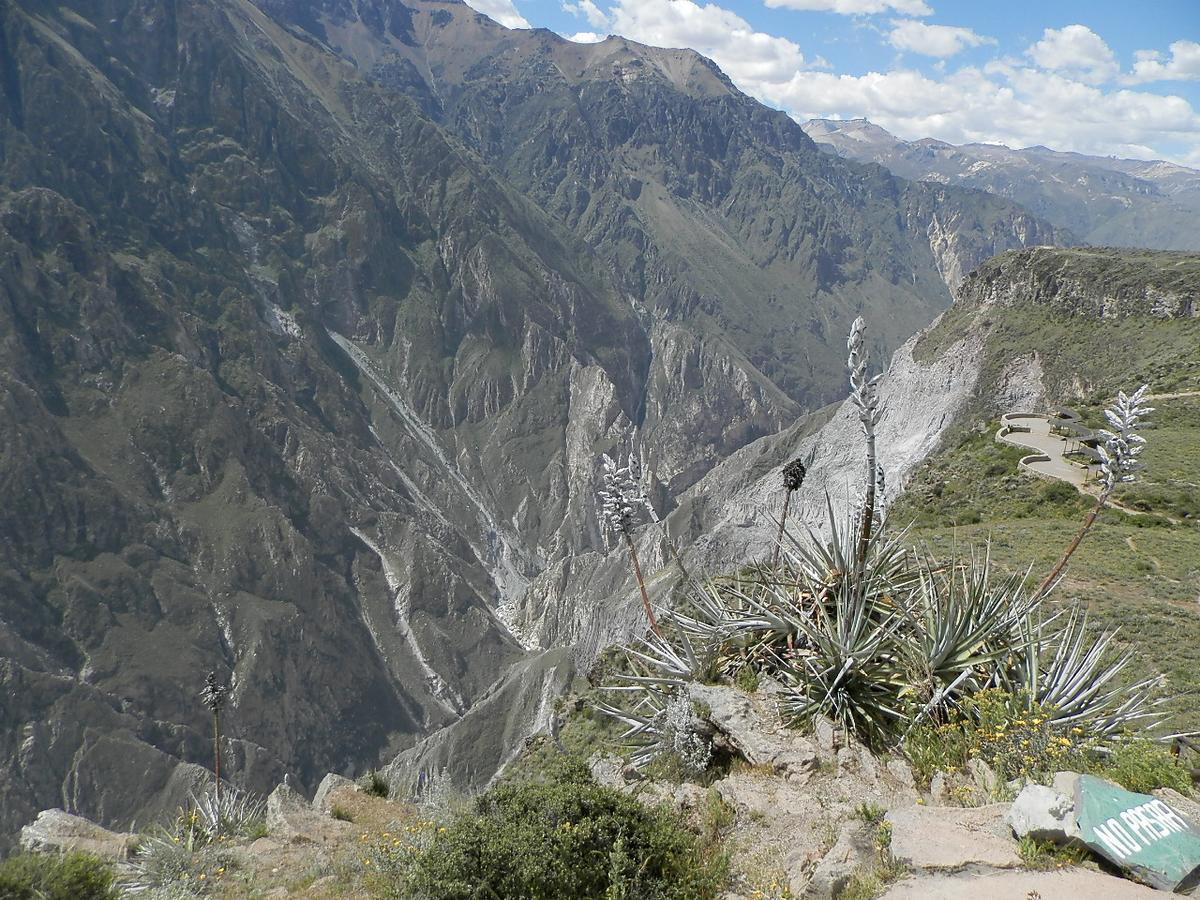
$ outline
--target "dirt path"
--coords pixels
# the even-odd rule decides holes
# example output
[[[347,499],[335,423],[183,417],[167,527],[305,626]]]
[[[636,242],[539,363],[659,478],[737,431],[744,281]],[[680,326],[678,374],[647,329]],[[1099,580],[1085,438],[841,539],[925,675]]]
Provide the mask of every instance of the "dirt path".
[[[996,440],[1016,446],[1036,451],[1046,457],[1046,460],[1023,460],[1025,467],[1033,472],[1068,482],[1081,490],[1088,481],[1091,470],[1067,460],[1064,455],[1068,447],[1068,440],[1051,433],[1049,417],[1040,415],[1007,415],[1001,418],[1002,427],[996,434]],[[1030,429],[1026,431],[1005,432],[1006,426],[1014,426]]]

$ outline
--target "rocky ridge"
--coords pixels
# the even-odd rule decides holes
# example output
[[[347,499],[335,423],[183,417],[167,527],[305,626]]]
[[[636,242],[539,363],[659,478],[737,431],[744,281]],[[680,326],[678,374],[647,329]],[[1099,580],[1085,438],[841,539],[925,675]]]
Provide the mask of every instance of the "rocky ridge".
[[[1047,867],[1022,856],[1017,839],[1035,833],[1045,840],[1069,840],[1059,827],[1041,824],[1054,801],[1036,802],[1043,792],[1057,798],[1054,790],[1036,785],[1000,785],[988,766],[977,762],[968,773],[936,775],[932,792],[919,789],[905,760],[876,756],[826,720],[818,719],[809,735],[783,727],[774,708],[770,684],[750,695],[730,686],[692,685],[693,699],[701,703],[715,742],[730,748],[739,762],[709,786],[652,779],[632,771],[617,757],[598,751],[589,762],[598,783],[632,795],[649,806],[668,805],[699,827],[714,803],[723,810],[722,845],[732,856],[731,884],[724,900],[786,896],[816,900],[837,900],[858,880],[876,885],[884,899],[931,898],[962,900],[987,894],[1004,900],[1064,896],[1082,890],[1097,898],[1161,897],[1161,893],[1122,878],[1090,859]],[[416,817],[437,819],[450,811],[368,795],[359,785],[333,774],[325,777],[311,802],[284,783],[275,789],[267,802],[266,834],[252,841],[237,841],[224,848],[227,864],[214,888],[277,897],[326,898],[346,889],[370,891],[369,840],[388,839]],[[49,810],[22,831],[22,845],[31,849],[88,849],[121,861],[132,836],[116,834],[57,810]],[[1170,790],[1154,792],[1180,814],[1200,824],[1200,806]],[[1054,784],[1064,783],[1073,773],[1060,773]],[[946,793],[948,781],[953,783],[955,801]],[[996,799],[1007,791],[1016,801]]]
[[[1011,199],[1089,243],[1094,245],[1194,251],[1200,249],[1193,224],[1200,209],[1200,171],[1160,160],[1131,160],[1052,151],[1042,146],[1016,150],[993,144],[954,145],[934,139],[904,141],[865,119],[835,120],[814,119],[804,124],[805,132],[828,151],[844,158],[876,163],[901,176],[931,183],[971,187]]]
[[[950,301],[946,278],[1005,248],[1059,240],[1058,232],[1014,205],[974,192],[917,185],[820,153],[790,120],[743,97],[702,57],[614,41],[588,49],[543,32],[509,32],[457,2],[375,0],[46,3],[24,0],[0,7],[0,404],[5,424],[0,464],[0,688],[11,701],[0,712],[0,845],[37,810],[56,804],[117,827],[180,800],[211,757],[210,720],[194,694],[210,669],[231,685],[224,763],[243,786],[264,791],[288,773],[307,790],[327,771],[359,772],[452,725],[468,747],[463,764],[485,779],[522,734],[542,723],[576,640],[588,648],[626,633],[633,619],[603,591],[627,588],[619,560],[606,557],[592,502],[599,451],[637,452],[663,513],[722,459],[839,395],[842,332],[856,310],[888,323],[878,348],[889,352]],[[471,709],[492,710],[472,733]]]

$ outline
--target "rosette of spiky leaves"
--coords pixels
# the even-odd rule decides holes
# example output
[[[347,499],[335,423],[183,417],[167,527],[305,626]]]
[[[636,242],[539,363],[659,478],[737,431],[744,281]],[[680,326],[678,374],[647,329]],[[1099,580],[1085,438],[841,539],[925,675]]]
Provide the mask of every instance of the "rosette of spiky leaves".
[[[1089,627],[1086,613],[1076,608],[1057,614],[1042,622],[1027,620],[1029,638],[1024,654],[1015,657],[999,683],[1011,693],[1026,696],[1053,710],[1053,718],[1066,726],[1078,726],[1100,739],[1113,738],[1126,731],[1151,727],[1166,718],[1161,706],[1164,701],[1162,675],[1153,675],[1130,682],[1124,677],[1134,659],[1132,651],[1117,654],[1113,646],[1117,631],[1096,632]]]
[[[664,752],[677,751],[669,710],[673,699],[686,692],[686,685],[711,673],[716,646],[703,640],[706,635],[716,642],[718,632],[684,627],[672,612],[664,619],[662,632],[649,634],[639,642],[624,648],[628,671],[615,676],[615,683],[604,688],[617,702],[600,701],[595,704],[598,711],[628,726],[621,739],[633,750],[632,762],[639,767]]]
[[[926,553],[912,556],[915,575],[908,590],[897,592],[897,603],[906,622],[897,645],[907,657],[912,681],[902,694],[920,703],[913,721],[947,710],[963,696],[985,688],[996,679],[996,673],[1012,659],[1026,655],[1031,635],[1026,626],[1041,601],[1028,594],[1023,576],[995,577],[988,549],[962,562],[941,563]]]
[[[899,537],[889,537],[882,529],[869,536],[864,554],[859,555],[859,536],[851,514],[842,524],[827,496],[827,538],[811,529],[805,541],[797,541],[789,554],[787,576],[761,590],[752,611],[763,620],[770,620],[773,635],[791,628],[791,637],[774,643],[775,675],[789,688],[781,703],[781,712],[800,721],[821,713],[869,742],[878,743],[897,729],[903,718],[902,694],[908,683],[908,656],[901,650],[905,624],[902,596],[917,582]]]
[[[651,521],[657,521],[657,516],[651,504],[639,484],[635,459],[631,453],[623,466],[607,454],[602,454],[601,463],[603,484],[598,493],[602,517],[608,528],[619,535],[628,536],[644,513]]]
[[[1148,385],[1144,385],[1131,395],[1119,392],[1116,402],[1104,412],[1113,430],[1102,429],[1098,432],[1105,440],[1098,448],[1101,458],[1101,472],[1105,493],[1111,493],[1117,484],[1135,481],[1136,475],[1145,466],[1136,459],[1145,447],[1145,439],[1137,432],[1144,424],[1140,419],[1155,410],[1151,407],[1142,405],[1148,391]]]

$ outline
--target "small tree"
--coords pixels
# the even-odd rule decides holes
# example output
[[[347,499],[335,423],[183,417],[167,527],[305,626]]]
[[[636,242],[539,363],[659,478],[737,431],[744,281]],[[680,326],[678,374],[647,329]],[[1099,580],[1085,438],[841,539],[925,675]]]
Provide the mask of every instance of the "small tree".
[[[602,454],[603,488],[597,493],[601,503],[601,517],[608,527],[622,538],[628,550],[648,621],[655,634],[662,635],[649,598],[632,533],[633,529],[642,513],[647,513],[652,520],[656,518],[653,508],[642,490],[635,476],[635,462],[631,454],[623,467],[606,454]]]
[[[200,694],[202,702],[210,711],[213,716],[213,736],[215,767],[215,790],[218,803],[220,799],[221,766],[220,729],[220,714],[228,694],[228,688],[218,682],[216,671],[210,671],[206,677],[205,685]]]
[[[1056,565],[1042,582],[1035,593],[1038,597],[1044,595],[1054,584],[1107,503],[1118,484],[1133,482],[1144,466],[1137,458],[1146,445],[1137,430],[1145,425],[1140,419],[1155,410],[1150,407],[1142,406],[1148,391],[1148,385],[1144,385],[1131,395],[1119,392],[1116,402],[1104,412],[1114,431],[1102,430],[1098,433],[1105,439],[1098,449],[1101,457],[1101,489],[1094,506],[1085,519],[1080,529]]]

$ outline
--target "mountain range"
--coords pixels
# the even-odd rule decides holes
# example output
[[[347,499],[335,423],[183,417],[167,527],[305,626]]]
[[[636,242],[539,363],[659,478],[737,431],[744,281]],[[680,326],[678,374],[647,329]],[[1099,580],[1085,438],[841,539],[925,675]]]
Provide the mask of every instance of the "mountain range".
[[[1010,199],[1091,245],[1171,250],[1200,250],[1200,171],[1161,160],[1133,160],[1054,151],[1040,146],[1014,150],[1001,145],[977,143],[955,145],[930,138],[904,141],[865,119],[836,120],[816,119],[805,122],[804,131],[825,149],[843,158],[880,164],[896,175],[925,182],[974,188]]]
[[[636,624],[619,555],[609,555],[594,503],[600,452],[637,456],[659,513],[685,521],[689,489],[738,452],[843,397],[844,336],[854,316],[866,315],[879,360],[950,305],[952,287],[995,252],[1071,240],[1068,233],[1007,199],[967,187],[914,181],[821,151],[794,121],[743,96],[711,62],[690,51],[653,49],[618,38],[582,46],[542,30],[507,30],[455,0],[15,0],[0,10],[0,574],[0,835],[54,805],[115,825],[170,811],[212,766],[211,719],[197,697],[209,670],[230,686],[224,770],[246,789],[266,790],[288,773],[305,789],[328,771],[347,772],[469,745],[460,762],[483,779],[547,712],[570,668]],[[642,536],[652,579],[667,561],[652,535]]]

